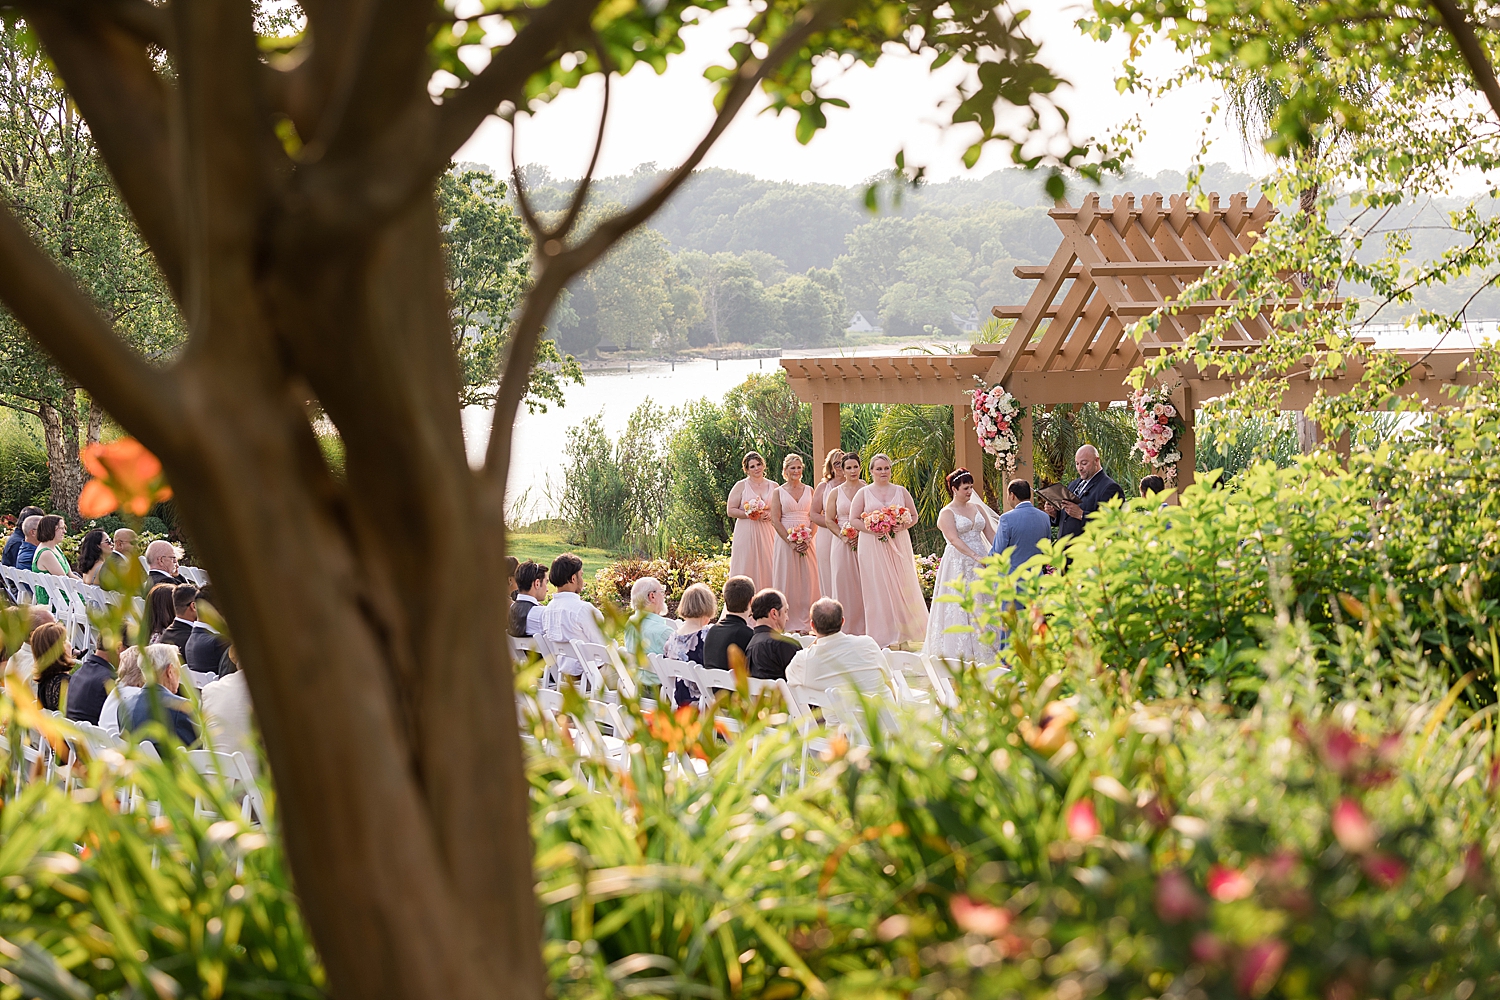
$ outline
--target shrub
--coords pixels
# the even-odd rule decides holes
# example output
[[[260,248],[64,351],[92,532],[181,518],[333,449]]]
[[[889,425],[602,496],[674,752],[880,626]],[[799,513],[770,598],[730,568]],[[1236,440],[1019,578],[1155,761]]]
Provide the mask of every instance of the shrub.
[[[40,436],[40,429],[30,426],[36,421],[11,411],[4,411],[0,416],[0,512],[13,515],[27,505],[34,505],[47,509],[50,503],[50,478],[45,447]]]
[[[632,413],[625,432],[613,442],[605,431],[599,414],[568,430],[566,448],[567,462],[562,509],[572,543],[612,549],[627,546],[641,553],[660,550],[670,496],[672,470],[666,444],[666,429],[673,415],[647,400]]]
[[[662,582],[668,591],[668,611],[675,616],[677,604],[686,588],[695,583],[706,583],[718,597],[728,576],[729,559],[724,556],[704,556],[694,553],[674,550],[659,558],[633,558],[619,561],[602,568],[595,574],[592,595],[597,602],[610,601],[620,608],[628,610],[631,586],[640,578],[650,576]]]

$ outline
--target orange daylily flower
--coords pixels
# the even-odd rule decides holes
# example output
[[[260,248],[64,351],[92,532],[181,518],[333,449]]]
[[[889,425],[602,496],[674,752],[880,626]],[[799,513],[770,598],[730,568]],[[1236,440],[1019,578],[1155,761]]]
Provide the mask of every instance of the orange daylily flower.
[[[131,438],[123,438],[107,443],[96,443],[83,450],[80,455],[82,463],[93,478],[84,486],[79,499],[79,513],[86,518],[102,517],[118,509],[135,516],[144,516],[155,502],[172,498],[172,490],[165,482],[160,461],[137,441]]]

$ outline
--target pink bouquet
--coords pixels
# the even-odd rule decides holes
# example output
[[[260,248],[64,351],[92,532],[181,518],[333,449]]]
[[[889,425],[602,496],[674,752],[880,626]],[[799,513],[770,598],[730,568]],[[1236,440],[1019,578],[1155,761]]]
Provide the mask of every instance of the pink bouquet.
[[[787,529],[787,541],[795,548],[800,544],[811,542],[814,533],[811,525],[799,524]],[[798,553],[804,557],[807,553],[805,549]]]
[[[891,504],[863,514],[862,518],[868,530],[875,534],[882,542],[888,541],[891,533],[902,528],[909,527],[914,521],[911,512],[900,504]]]
[[[847,545],[852,549],[857,547],[859,531],[852,525],[846,525],[841,529],[840,533]]]
[[[742,508],[753,521],[761,518],[757,515],[763,515],[769,508],[767,501],[755,496],[751,496],[742,501]]]

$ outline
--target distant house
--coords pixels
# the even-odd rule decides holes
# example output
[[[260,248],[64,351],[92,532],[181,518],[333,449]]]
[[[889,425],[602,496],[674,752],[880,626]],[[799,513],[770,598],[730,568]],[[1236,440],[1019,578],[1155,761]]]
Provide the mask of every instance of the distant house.
[[[862,311],[856,311],[846,329],[846,333],[878,333],[883,331],[878,322],[878,318],[869,315]]]
[[[977,308],[971,306],[969,313],[966,317],[962,317],[955,313],[950,312],[951,321],[959,331],[966,333],[974,333],[980,329],[980,320]]]

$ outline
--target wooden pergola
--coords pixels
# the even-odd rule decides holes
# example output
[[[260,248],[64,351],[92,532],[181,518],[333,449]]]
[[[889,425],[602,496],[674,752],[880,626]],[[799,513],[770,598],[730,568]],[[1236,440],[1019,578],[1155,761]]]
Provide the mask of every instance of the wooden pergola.
[[[1204,317],[1232,304],[1229,300],[1207,300],[1163,317],[1157,330],[1139,343],[1125,333],[1133,323],[1171,303],[1207,271],[1249,250],[1276,212],[1263,196],[1252,208],[1242,192],[1224,203],[1214,194],[1201,209],[1186,195],[1115,196],[1109,211],[1091,194],[1076,208],[1063,203],[1049,212],[1063,235],[1058,249],[1047,265],[1015,267],[1016,276],[1039,283],[1025,304],[994,307],[994,316],[1016,320],[1003,343],[974,344],[967,355],[906,354],[880,357],[783,358],[789,383],[802,400],[812,405],[815,461],[839,443],[841,403],[899,403],[953,406],[956,464],[977,471],[988,459],[976,441],[968,394],[979,377],[1012,393],[1021,405],[1097,402],[1106,405],[1128,397],[1127,375],[1149,355],[1170,348],[1197,331]],[[1175,401],[1188,426],[1180,444],[1179,487],[1192,482],[1195,457],[1193,414],[1198,403],[1229,392],[1233,384],[1215,373],[1176,367],[1160,381],[1174,386]],[[1442,385],[1475,381],[1474,374],[1458,370],[1474,353],[1468,348],[1398,351],[1409,364],[1408,380],[1399,390],[1440,404]],[[1362,377],[1356,360],[1328,379],[1313,379],[1307,369],[1288,376],[1280,405],[1286,410],[1305,410],[1318,390],[1339,393]],[[1235,322],[1217,346],[1252,350],[1272,333],[1268,317],[1259,315]],[[1019,478],[1031,479],[1032,429],[1029,415],[1022,421]],[[1293,278],[1290,305],[1303,291]]]

